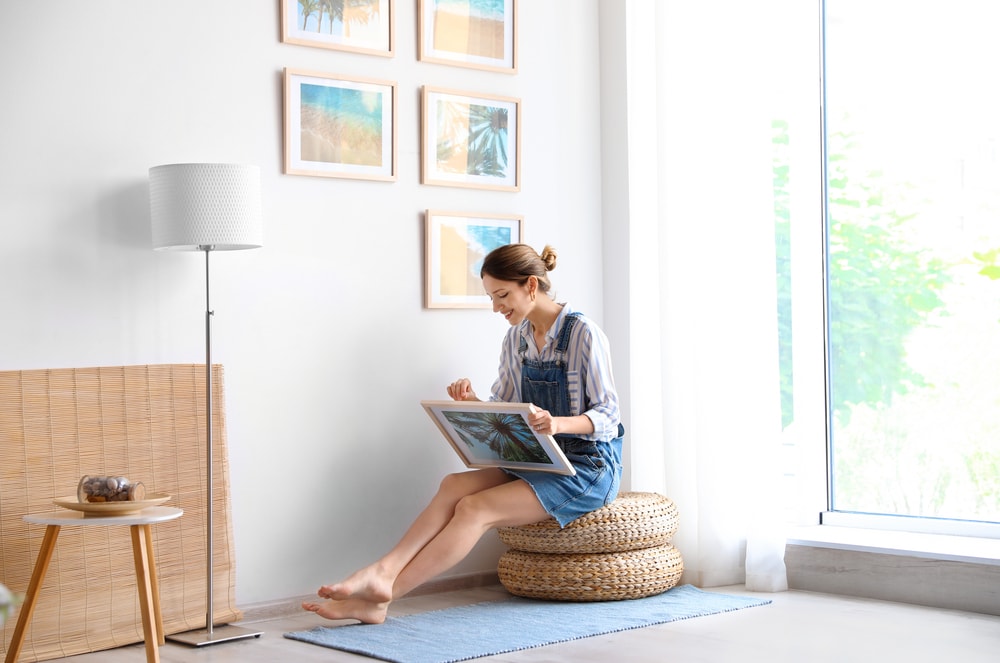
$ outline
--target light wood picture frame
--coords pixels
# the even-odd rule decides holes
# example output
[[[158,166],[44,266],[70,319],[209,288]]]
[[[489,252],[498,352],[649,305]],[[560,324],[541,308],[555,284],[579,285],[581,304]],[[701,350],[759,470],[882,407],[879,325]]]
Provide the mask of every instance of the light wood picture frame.
[[[418,0],[418,57],[420,61],[466,67],[512,74],[517,73],[517,0]]]
[[[428,86],[422,88],[421,161],[421,183],[431,185],[475,188],[514,192],[519,191],[521,186],[521,99],[511,97],[465,92]]]
[[[314,0],[280,0],[282,42],[286,43],[389,57],[394,57],[395,23],[395,0],[336,0],[329,2]]]
[[[284,172],[288,174],[393,181],[397,179],[397,85],[395,81],[375,80],[286,68],[284,74]]]
[[[524,241],[523,216],[483,213],[468,213],[428,209],[425,215],[425,308],[468,308],[489,309],[493,305],[483,288],[480,273],[484,257],[495,248]]]
[[[576,471],[552,436],[536,433],[528,423],[528,416],[537,410],[532,404],[499,402],[424,400],[422,406],[466,466],[472,468],[500,467],[510,469],[548,472],[575,476]]]

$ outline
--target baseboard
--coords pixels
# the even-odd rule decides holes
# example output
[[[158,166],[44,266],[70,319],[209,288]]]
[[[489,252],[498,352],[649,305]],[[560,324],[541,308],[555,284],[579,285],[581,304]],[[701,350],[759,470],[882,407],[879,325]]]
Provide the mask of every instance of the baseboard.
[[[315,594],[307,595],[251,604],[239,607],[243,612],[243,618],[240,623],[247,623],[271,620],[302,613],[301,602],[316,600]],[[499,579],[496,572],[483,572],[435,579],[418,587],[407,595],[409,597],[490,586],[499,584]]]
[[[406,596],[414,596],[447,592],[497,585],[500,583],[497,573],[493,572],[482,572],[449,577],[433,580],[418,587]]]
[[[891,601],[1000,616],[1000,567],[993,558],[937,554],[926,551],[900,550],[818,540],[803,538],[789,540],[785,556],[789,588],[794,589]]]

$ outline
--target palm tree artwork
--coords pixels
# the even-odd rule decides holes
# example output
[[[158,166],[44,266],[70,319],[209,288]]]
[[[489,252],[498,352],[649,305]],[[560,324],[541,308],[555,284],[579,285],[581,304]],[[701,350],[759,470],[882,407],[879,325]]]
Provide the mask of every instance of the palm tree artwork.
[[[317,34],[324,30],[332,36],[335,32],[335,27],[345,37],[350,37],[350,28],[351,24],[367,25],[371,19],[380,14],[380,0],[298,0],[298,15],[302,23],[300,28],[304,31],[313,29]],[[312,21],[314,14],[316,18]]]
[[[522,416],[515,414],[487,412],[467,411],[463,412],[442,412],[476,458],[482,460],[488,459],[516,462],[552,464],[551,460]]]
[[[303,31],[307,30],[308,21],[311,16],[319,10],[319,0],[298,0],[298,14],[302,21],[302,26],[301,28]],[[322,17],[317,23],[317,31],[321,23]]]
[[[440,171],[445,172],[484,176],[505,177],[508,166],[508,108],[447,100],[439,100],[437,117],[438,121],[437,164]]]

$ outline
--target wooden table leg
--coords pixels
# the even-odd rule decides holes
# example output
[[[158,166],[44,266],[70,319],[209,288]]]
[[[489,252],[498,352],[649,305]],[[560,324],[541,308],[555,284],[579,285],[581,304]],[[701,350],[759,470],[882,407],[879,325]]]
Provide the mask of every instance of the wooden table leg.
[[[132,542],[144,637],[147,663],[159,663],[159,646],[161,637],[157,625],[156,613],[159,613],[158,602],[154,602],[150,568],[150,555],[147,543],[147,537],[143,530],[149,526],[133,525],[130,528]]]
[[[55,547],[60,528],[58,525],[48,525],[46,529],[36,562],[26,593],[24,602],[21,607],[13,635],[5,659],[5,663],[15,663],[19,655],[27,628],[30,622],[37,599]]]
[[[151,525],[142,525],[144,531],[146,544],[146,549],[152,593],[153,607],[156,628],[158,635],[158,641],[160,645],[165,644],[165,635],[161,607],[158,580],[158,574],[156,568],[155,557],[151,533],[152,529]]]

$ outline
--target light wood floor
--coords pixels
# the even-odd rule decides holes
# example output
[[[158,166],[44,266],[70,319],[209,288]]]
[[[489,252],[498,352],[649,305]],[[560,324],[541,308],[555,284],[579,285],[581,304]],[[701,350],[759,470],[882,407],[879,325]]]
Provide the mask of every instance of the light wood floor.
[[[917,663],[928,662],[995,663],[1000,661],[1000,617],[799,591],[765,594],[748,593],[742,586],[711,588],[715,591],[769,598],[774,602],[769,605],[479,659],[483,662],[534,662],[615,663],[622,661],[661,663],[690,662],[849,663],[868,661],[883,663]],[[169,642],[160,649],[162,663],[330,663],[374,661],[368,658],[283,638],[284,632],[311,628],[325,622],[314,615],[303,613],[244,624],[265,632],[261,638],[222,643],[196,648]],[[394,604],[391,614],[407,614],[507,596],[500,585],[406,598]],[[137,645],[58,660],[73,663],[121,663],[145,661],[143,646]]]

